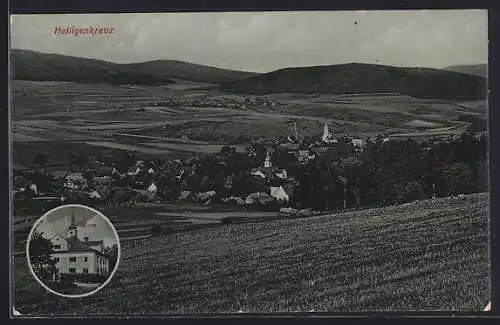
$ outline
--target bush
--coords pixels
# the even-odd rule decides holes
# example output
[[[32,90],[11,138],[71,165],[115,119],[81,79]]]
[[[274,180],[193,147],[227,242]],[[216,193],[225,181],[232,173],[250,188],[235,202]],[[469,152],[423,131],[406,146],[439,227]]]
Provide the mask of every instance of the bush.
[[[60,276],[60,283],[62,286],[63,287],[71,287],[75,286],[74,281],[75,283],[75,279],[74,274],[61,273]]]
[[[476,185],[472,168],[468,164],[464,163],[456,163],[441,169],[441,175],[443,180],[446,185],[447,195],[469,194],[474,192]]]

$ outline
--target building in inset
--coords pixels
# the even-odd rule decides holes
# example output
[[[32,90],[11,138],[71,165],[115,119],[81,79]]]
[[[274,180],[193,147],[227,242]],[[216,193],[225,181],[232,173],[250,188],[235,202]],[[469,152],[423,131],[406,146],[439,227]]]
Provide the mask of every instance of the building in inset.
[[[82,242],[78,235],[78,227],[73,216],[72,221],[65,234],[61,235],[56,235],[50,238],[55,252],[52,254],[52,258],[55,259],[56,275],[69,273],[76,274],[80,274],[84,273],[93,274],[108,275],[110,271],[109,268],[109,261],[104,252],[104,245],[103,240],[90,241],[88,237],[84,237]]]

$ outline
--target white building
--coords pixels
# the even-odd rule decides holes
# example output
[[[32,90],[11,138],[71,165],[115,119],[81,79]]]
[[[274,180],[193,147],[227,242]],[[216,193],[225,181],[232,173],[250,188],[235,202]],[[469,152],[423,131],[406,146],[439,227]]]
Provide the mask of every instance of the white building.
[[[89,237],[85,237],[83,242],[78,236],[78,228],[73,217],[70,225],[65,235],[56,235],[50,239],[53,245],[54,251],[52,258],[56,260],[56,274],[67,273],[79,274],[84,273],[105,275],[109,274],[109,260],[104,254],[104,244],[102,240],[98,241],[90,241]]]
[[[337,143],[337,141],[329,131],[328,125],[329,124],[325,122],[323,130],[322,141],[326,143]]]
[[[70,173],[65,177],[64,182],[64,187],[74,190],[85,190],[88,186],[86,179],[83,177],[82,173]]]
[[[352,139],[352,144],[356,150],[360,150],[361,152],[365,147],[366,145],[366,141],[362,139]]]

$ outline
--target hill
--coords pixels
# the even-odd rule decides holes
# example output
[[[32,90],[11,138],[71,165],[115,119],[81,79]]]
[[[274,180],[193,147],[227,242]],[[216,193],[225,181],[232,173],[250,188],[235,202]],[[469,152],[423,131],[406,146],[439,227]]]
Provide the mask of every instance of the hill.
[[[292,68],[287,68],[234,81],[221,83],[221,91],[251,94],[292,93],[311,93],[334,94],[361,93],[398,93],[419,98],[450,100],[474,100],[486,98],[487,85],[484,78],[447,71],[423,68],[406,68],[378,65],[353,63],[349,64]]]
[[[59,314],[143,314],[235,312],[241,309],[245,312],[324,311],[335,312],[385,311],[481,311],[490,299],[489,215],[487,194],[467,196],[464,201],[445,198],[389,207],[306,218],[243,224],[229,224],[123,243],[119,268],[109,285],[96,294],[79,300],[62,298],[46,292],[30,275],[24,258],[16,258],[14,304],[21,313],[39,315],[53,313],[56,307]]]
[[[18,80],[49,81],[66,81],[82,83],[140,84],[150,85],[176,83],[175,79],[185,80],[211,84],[230,81],[255,75],[254,73],[228,70],[172,60],[160,60],[129,64],[119,64],[101,60],[82,58],[57,54],[49,54],[26,50],[12,49],[11,54],[11,63],[13,79]]]
[[[443,70],[455,72],[482,77],[487,79],[488,69],[488,65],[486,64],[477,64],[475,65],[461,65],[449,66],[443,69]]]

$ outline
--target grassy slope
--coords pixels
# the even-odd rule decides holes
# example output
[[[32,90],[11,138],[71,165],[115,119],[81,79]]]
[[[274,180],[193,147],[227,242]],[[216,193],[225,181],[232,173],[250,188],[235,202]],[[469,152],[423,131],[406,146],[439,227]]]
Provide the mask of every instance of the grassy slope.
[[[88,59],[62,55],[41,53],[33,51],[13,49],[11,53],[14,80],[38,80],[67,81],[87,83],[96,83],[101,82],[121,84],[131,83],[134,79],[138,84],[175,83],[174,79],[179,79],[210,83],[216,83],[233,80],[254,75],[254,73],[228,70],[171,60],[160,60],[130,64],[117,64],[100,60]]]
[[[320,93],[333,94],[356,93],[374,93],[387,92],[404,94],[419,98],[428,98],[454,100],[485,99],[487,87],[485,78],[447,71],[432,69],[410,68],[401,68],[388,66],[364,64],[344,64],[338,65],[280,69],[272,72],[221,84],[221,90],[229,92],[263,94],[291,92],[289,93]]]
[[[124,244],[119,269],[111,283],[96,295],[81,299],[64,299],[46,293],[29,275],[24,260],[17,260],[15,272],[15,306],[22,313],[49,313],[57,310],[60,314],[105,313],[171,313],[234,312],[240,309],[250,312],[298,311],[356,311],[379,310],[481,310],[489,299],[488,199],[486,195],[469,196],[466,201],[453,201],[442,199],[380,209],[376,209],[303,219],[223,226],[198,230]]]

